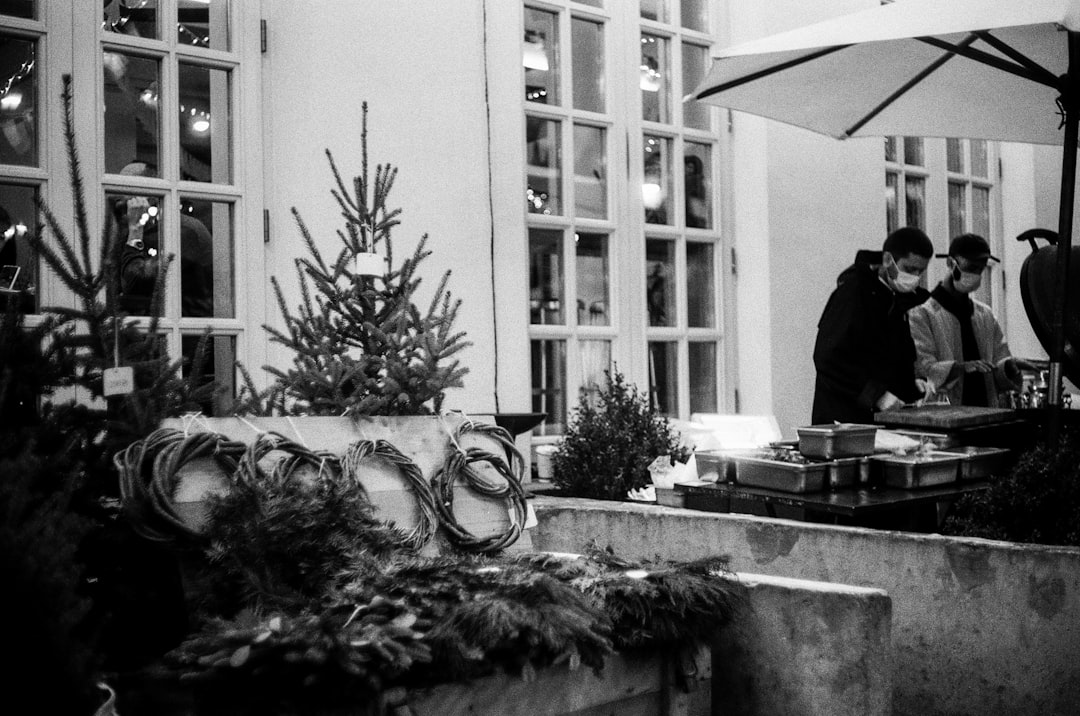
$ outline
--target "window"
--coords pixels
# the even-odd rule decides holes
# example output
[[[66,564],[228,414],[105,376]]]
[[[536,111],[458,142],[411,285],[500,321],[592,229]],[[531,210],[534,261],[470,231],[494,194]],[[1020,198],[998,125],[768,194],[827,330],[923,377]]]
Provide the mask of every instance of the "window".
[[[947,170],[949,239],[964,233],[974,233],[983,236],[993,246],[997,245],[991,229],[991,196],[993,184],[990,178],[989,153],[988,141],[950,138],[946,140],[946,164]],[[987,268],[982,284],[973,297],[993,305],[994,289],[1000,268],[992,262]],[[1000,248],[994,252],[1000,256]]]
[[[886,215],[887,233],[904,226],[912,226],[927,230],[926,217],[926,189],[927,173],[924,157],[924,139],[917,137],[885,137],[886,184]]]
[[[671,416],[689,417],[691,411],[716,411],[721,404],[722,332],[718,262],[722,254],[716,212],[717,141],[712,134],[712,112],[708,105],[680,101],[703,78],[709,63],[709,3],[695,0],[641,0],[640,4],[556,1],[524,6],[522,48],[524,129],[526,146],[525,205],[529,259],[529,302],[533,410],[548,414],[540,433],[560,434],[579,395],[597,391],[613,363]]]

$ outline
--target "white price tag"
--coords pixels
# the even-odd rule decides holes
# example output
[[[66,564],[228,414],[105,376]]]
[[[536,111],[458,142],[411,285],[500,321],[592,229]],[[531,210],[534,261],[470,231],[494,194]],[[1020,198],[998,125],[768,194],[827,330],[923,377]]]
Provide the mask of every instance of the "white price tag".
[[[524,529],[529,529],[537,526],[538,522],[535,512],[531,503],[527,502],[526,505],[527,514]]]
[[[103,373],[103,394],[107,397],[111,396],[128,394],[134,391],[134,379],[133,368],[129,366],[118,367],[105,369]]]

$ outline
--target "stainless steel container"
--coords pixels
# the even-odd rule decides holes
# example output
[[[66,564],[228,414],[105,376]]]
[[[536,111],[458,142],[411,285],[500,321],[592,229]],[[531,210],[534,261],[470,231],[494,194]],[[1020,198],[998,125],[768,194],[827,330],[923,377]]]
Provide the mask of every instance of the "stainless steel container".
[[[1011,450],[1004,448],[968,446],[958,446],[950,448],[944,448],[941,452],[957,454],[961,456],[960,480],[977,480],[1003,474],[1008,466]]]
[[[885,485],[909,489],[935,486],[954,482],[958,480],[960,465],[964,458],[958,454],[936,451],[932,452],[908,455],[877,455],[870,458],[882,472]]]
[[[839,458],[827,462],[827,474],[826,483],[829,489],[839,489],[852,486],[861,481],[862,464],[867,460],[862,457],[853,457],[849,458]]]
[[[799,451],[805,456],[829,459],[869,455],[873,453],[877,426],[851,423],[816,425],[797,428],[799,439]]]
[[[736,472],[735,481],[739,484],[766,488],[785,492],[800,493],[820,491],[824,489],[828,462],[809,462],[804,464],[744,456],[735,458]]]

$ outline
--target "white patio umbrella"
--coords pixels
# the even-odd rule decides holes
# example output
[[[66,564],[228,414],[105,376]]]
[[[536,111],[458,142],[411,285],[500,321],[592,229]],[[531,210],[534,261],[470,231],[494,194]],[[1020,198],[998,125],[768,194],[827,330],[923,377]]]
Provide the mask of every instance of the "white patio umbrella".
[[[896,135],[977,138],[1064,146],[1050,362],[1050,437],[1056,439],[1060,422],[1062,362],[1066,348],[1064,324],[1072,224],[1080,100],[1080,0],[898,0],[891,4],[872,8],[721,50],[702,84],[693,92],[693,98],[813,130],[837,138]]]

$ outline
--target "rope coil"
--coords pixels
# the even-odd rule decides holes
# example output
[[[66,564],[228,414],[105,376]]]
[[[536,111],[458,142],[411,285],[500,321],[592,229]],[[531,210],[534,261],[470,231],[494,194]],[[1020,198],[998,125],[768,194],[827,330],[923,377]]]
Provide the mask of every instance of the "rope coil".
[[[417,464],[388,441],[381,439],[374,441],[363,439],[349,445],[341,459],[342,473],[364,490],[360,476],[363,462],[372,458],[377,458],[397,468],[404,477],[417,502],[419,509],[419,519],[415,527],[407,531],[397,526],[392,522],[386,523],[401,534],[406,545],[415,550],[419,550],[429,543],[436,533],[439,523],[436,498]]]

